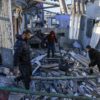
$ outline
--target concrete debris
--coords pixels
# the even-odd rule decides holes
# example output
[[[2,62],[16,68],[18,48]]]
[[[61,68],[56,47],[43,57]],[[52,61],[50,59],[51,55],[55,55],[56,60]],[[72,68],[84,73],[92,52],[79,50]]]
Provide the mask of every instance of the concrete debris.
[[[32,74],[34,78],[34,76],[47,77],[60,77],[67,76],[67,75],[71,77],[76,76],[87,76],[88,74],[87,69],[84,69],[84,68],[83,64],[71,56],[75,56],[75,53],[73,52],[69,53],[63,50],[63,56],[57,58],[57,57],[53,59],[52,58],[50,59],[47,58],[45,53],[37,56],[34,56],[32,60],[31,61],[33,68],[33,72]],[[97,82],[94,78],[94,80],[87,79],[81,80],[74,80],[70,79],[72,80],[32,80],[31,84],[30,85],[30,90],[34,91],[32,92],[39,91],[43,92],[44,91],[48,93],[58,93],[70,95],[79,96],[85,96],[93,98],[96,98],[96,95],[100,95],[100,92],[98,91],[97,90]],[[3,77],[0,76],[0,86],[5,86],[6,82],[9,83],[6,85],[10,86],[14,86],[11,84],[14,82],[11,79],[11,77],[7,78]],[[39,96],[34,96],[33,94],[32,99],[33,100],[60,100],[58,97]],[[7,74],[8,77],[10,72],[7,70],[5,70],[5,71]],[[54,69],[55,67],[59,69],[55,70]],[[68,100],[64,98],[63,98],[62,100]],[[1,67],[0,72],[3,70]],[[52,62],[53,63],[48,62],[48,60]],[[52,61],[56,61],[56,63],[54,62]],[[59,55],[58,53],[56,56]]]
[[[40,55],[35,58],[31,60],[32,65],[35,64],[39,65],[40,67],[41,65],[40,61],[45,57],[46,57],[46,53],[45,55]]]
[[[95,98],[97,97],[92,94],[95,92],[98,94],[96,90],[97,86],[93,83],[97,82],[92,80],[90,81],[92,82],[88,82],[91,80],[85,80],[80,81],[70,80],[71,81],[67,80],[64,81],[60,80],[56,80],[48,81],[44,80],[46,81],[36,80],[31,81],[34,83],[33,86],[33,90],[36,91],[44,91],[49,92],[66,94],[78,96],[85,96],[93,98]],[[41,59],[41,67],[42,65],[41,69],[45,68],[46,70],[46,67],[48,71],[45,70],[41,71],[43,70],[38,70],[38,72],[36,72],[34,76],[49,77],[54,77],[65,76],[69,74],[69,76],[87,76],[88,74],[86,70],[85,70],[83,65],[78,61],[74,58],[71,56],[75,56],[75,53],[73,52],[72,51],[69,55],[68,53],[64,51],[63,53],[63,57],[62,55],[59,61],[59,65],[58,63],[54,63],[50,64],[49,65],[48,60],[51,60],[53,63],[53,60],[59,60],[57,59],[47,59],[45,55],[45,57]],[[59,100],[59,98],[55,97],[53,97],[49,100]],[[57,67],[59,68],[58,71],[54,71],[52,68],[55,68],[53,67]],[[42,100],[46,100],[50,97],[46,97],[46,96],[41,99]],[[79,68],[77,67],[81,67],[81,69]],[[70,69],[70,71],[67,70]],[[52,69],[51,71],[50,68]],[[59,55],[58,53],[57,55]],[[45,63],[44,61],[45,59]]]

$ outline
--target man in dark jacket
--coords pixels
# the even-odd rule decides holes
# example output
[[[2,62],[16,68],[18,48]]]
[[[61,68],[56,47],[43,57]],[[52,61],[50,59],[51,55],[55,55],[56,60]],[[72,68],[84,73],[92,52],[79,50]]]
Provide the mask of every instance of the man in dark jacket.
[[[26,89],[29,89],[31,79],[30,79],[32,72],[31,64],[30,59],[30,47],[28,43],[28,41],[30,38],[30,32],[31,31],[27,30],[25,31],[24,31],[22,35],[18,36],[17,35],[17,40],[14,47],[15,51],[14,49],[15,53],[14,51],[14,66],[19,67],[19,68],[21,75],[15,79],[18,83],[21,79],[22,80]]]
[[[89,67],[91,68],[93,66],[97,65],[100,73],[100,52],[93,48],[92,49],[90,45],[87,46],[86,47],[86,51],[88,52],[90,60]],[[91,75],[93,73],[93,69],[91,69],[90,71]]]
[[[47,37],[47,48],[48,46],[47,56],[49,59],[50,55],[50,50],[52,53],[52,57],[54,57],[55,49],[55,42],[57,42],[56,35],[55,37],[55,32],[53,31],[51,31],[49,35]]]

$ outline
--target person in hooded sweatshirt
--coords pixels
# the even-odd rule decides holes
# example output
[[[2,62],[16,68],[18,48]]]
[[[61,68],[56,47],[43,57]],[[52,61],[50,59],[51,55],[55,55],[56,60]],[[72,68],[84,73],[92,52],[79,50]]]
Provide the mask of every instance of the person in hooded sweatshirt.
[[[14,66],[19,68],[19,70],[21,74],[21,75],[16,78],[15,77],[15,81],[19,82],[19,81],[23,80],[21,81],[23,82],[26,89],[29,89],[30,87],[31,77],[32,73],[32,69],[30,59],[30,46],[28,40],[30,39],[30,35],[31,35],[29,30],[25,30],[27,31],[24,31],[22,35],[17,36],[17,41],[15,42],[14,51]]]
[[[100,73],[100,52],[97,50],[93,48],[92,49],[90,45],[87,45],[86,48],[87,53],[88,52],[90,60],[89,66],[90,68],[90,74],[94,73],[93,72],[93,71],[92,67],[96,65],[97,65],[97,66],[99,70]]]
[[[57,39],[54,31],[51,31],[49,35],[48,35],[46,39],[47,39],[47,49],[48,47],[47,55],[48,59],[50,56],[50,51],[52,53],[52,57],[54,57],[55,53],[55,44],[57,41]]]

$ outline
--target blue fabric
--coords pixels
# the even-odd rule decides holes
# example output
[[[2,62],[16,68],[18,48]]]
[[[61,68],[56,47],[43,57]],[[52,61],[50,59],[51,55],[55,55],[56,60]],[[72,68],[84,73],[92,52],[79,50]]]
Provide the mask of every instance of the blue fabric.
[[[54,57],[55,49],[55,44],[53,43],[48,43],[48,55],[46,56],[50,57],[50,52],[52,52],[52,57]]]

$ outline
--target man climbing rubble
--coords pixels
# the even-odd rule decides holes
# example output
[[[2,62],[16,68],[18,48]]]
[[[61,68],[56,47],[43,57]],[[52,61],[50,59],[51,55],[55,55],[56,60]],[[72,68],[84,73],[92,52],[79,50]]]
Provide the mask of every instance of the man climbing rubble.
[[[50,55],[50,52],[52,52],[52,57],[54,57],[55,51],[55,42],[57,42],[56,36],[54,31],[51,31],[49,35],[46,37],[48,50],[47,52],[47,56],[49,59]]]
[[[100,73],[100,52],[93,48],[92,49],[90,45],[87,46],[86,47],[86,51],[88,52],[90,60],[89,66],[90,68],[90,74],[94,73],[93,72],[92,66],[93,66],[97,65]]]
[[[31,82],[30,76],[31,78],[32,70],[30,60],[30,47],[28,41],[30,38],[30,33],[32,33],[28,30],[25,30],[27,31],[24,31],[22,35],[18,36],[17,35],[17,40],[14,47],[15,52],[14,55],[14,66],[18,67],[21,74],[20,76],[15,79],[15,81],[19,82],[21,79],[22,81],[23,82],[26,89],[29,89],[30,85],[30,80]]]

